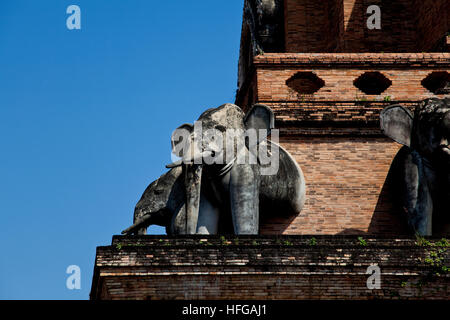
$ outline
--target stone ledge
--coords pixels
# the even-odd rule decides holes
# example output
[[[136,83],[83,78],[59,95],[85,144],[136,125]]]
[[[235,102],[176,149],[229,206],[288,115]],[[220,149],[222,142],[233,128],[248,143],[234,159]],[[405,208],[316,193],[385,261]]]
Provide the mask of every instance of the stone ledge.
[[[404,65],[411,67],[444,67],[450,65],[450,53],[361,53],[356,54],[352,53],[267,53],[254,57],[254,65],[258,67],[268,67],[276,65],[303,65],[326,66],[332,65],[335,66],[346,66],[350,65],[355,66],[371,67],[376,66],[393,66],[400,67]]]
[[[435,243],[440,239],[427,239],[424,245],[419,245],[414,238],[396,238],[341,236],[185,236],[180,237],[158,236],[114,236],[111,246],[98,247],[90,299],[207,299],[211,300],[234,299],[355,299],[449,299],[450,274],[440,270],[450,262],[449,249],[439,254],[439,268],[430,264],[431,253],[448,247],[439,247],[428,244]],[[369,290],[366,285],[368,267],[376,263],[381,269],[382,288],[378,290]]]
[[[120,244],[132,247],[147,246],[151,247],[172,245],[186,247],[190,246],[201,247],[208,243],[212,245],[214,244],[220,246],[232,245],[234,240],[238,241],[240,246],[263,246],[271,245],[280,246],[289,241],[288,246],[309,246],[309,242],[313,237],[317,242],[317,246],[323,245],[327,246],[340,246],[345,245],[351,247],[358,246],[360,236],[346,235],[259,235],[255,236],[251,235],[245,236],[226,235],[222,236],[212,235],[180,235],[176,236],[158,235],[132,236],[126,236],[114,235],[111,246],[99,247],[97,248],[110,248]],[[390,247],[395,246],[401,246],[416,247],[416,238],[403,236],[397,238],[377,236],[370,236],[364,238],[368,245],[374,245],[378,246],[382,244]],[[432,241],[437,241],[441,238],[426,238]]]

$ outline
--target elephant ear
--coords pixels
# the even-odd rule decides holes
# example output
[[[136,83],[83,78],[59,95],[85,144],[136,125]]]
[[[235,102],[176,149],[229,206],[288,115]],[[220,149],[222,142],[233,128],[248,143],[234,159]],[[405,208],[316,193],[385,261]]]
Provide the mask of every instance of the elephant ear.
[[[189,124],[184,124],[173,131],[171,138],[172,153],[176,156],[182,158],[184,155],[184,151],[188,150],[190,141],[189,142],[190,136],[194,129],[193,125]]]
[[[413,116],[411,112],[407,109],[399,105],[393,105],[388,107],[387,107],[381,112],[380,117],[380,124],[382,132],[387,136],[397,142],[403,145],[410,147],[411,143],[411,139],[413,126]]]
[[[255,104],[250,110],[244,118],[244,122],[246,129],[255,129],[258,137],[258,143],[265,139],[270,134],[271,130],[275,127],[274,124],[275,120],[273,111],[267,106],[260,104]],[[265,134],[261,134],[260,130],[265,130]]]

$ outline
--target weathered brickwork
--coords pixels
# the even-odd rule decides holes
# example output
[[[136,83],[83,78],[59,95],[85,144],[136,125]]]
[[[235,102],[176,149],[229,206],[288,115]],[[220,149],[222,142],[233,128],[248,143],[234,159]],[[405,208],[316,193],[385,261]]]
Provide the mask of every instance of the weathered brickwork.
[[[236,101],[248,109],[249,101],[267,104],[275,111],[276,125],[280,130],[281,144],[294,156],[304,172],[307,186],[307,199],[305,207],[299,216],[294,219],[274,219],[261,222],[261,234],[360,234],[364,233],[384,235],[406,234],[405,220],[401,208],[393,202],[388,175],[392,161],[401,146],[383,136],[379,128],[379,116],[382,109],[394,103],[399,103],[412,110],[418,101],[431,97],[444,97],[431,92],[422,85],[422,81],[432,73],[450,70],[450,53],[367,53],[357,54],[335,53],[270,53],[254,57],[254,73],[248,86],[254,96],[252,100],[245,99]],[[380,94],[366,94],[354,85],[355,80],[365,73],[376,71],[381,73],[391,82],[389,87]],[[302,94],[289,87],[289,79],[302,72],[311,72],[323,81],[323,86],[311,94]]]
[[[281,143],[295,158],[304,172],[307,188],[305,207],[295,219],[276,219],[266,220],[261,223],[261,234],[374,234],[397,235],[407,233],[403,212],[399,211],[393,203],[390,193],[388,175],[391,163],[400,147],[386,138],[380,137],[342,137],[338,136],[324,137],[319,136],[315,137],[305,136],[294,138],[282,138]]]
[[[400,103],[411,110],[415,108],[416,103],[411,101],[391,101],[387,102],[381,101],[372,101],[364,100],[351,102],[349,101],[310,101],[306,102],[288,101],[278,103],[268,101],[264,102],[257,100],[259,103],[263,103],[271,107],[274,111],[278,125],[278,128],[282,129],[287,126],[298,126],[298,131],[304,131],[309,127],[319,127],[323,129],[326,134],[333,135],[341,131],[343,127],[359,127],[355,133],[361,133],[370,128],[377,128],[377,133],[380,134],[379,127],[379,117],[380,113],[385,107],[394,103]],[[335,127],[326,129],[327,125]]]
[[[437,49],[436,45],[442,38],[446,34],[450,31],[450,2],[447,0],[415,0],[414,2],[416,23],[418,32],[417,38],[419,47],[424,49],[421,51],[433,51]],[[449,47],[443,49],[449,50]]]
[[[376,71],[381,73],[391,81],[392,85],[379,95],[369,95],[354,86],[354,81],[363,74],[374,70],[374,68],[355,68],[335,69],[331,67],[327,69],[287,68],[272,68],[269,70],[259,69],[257,74],[258,92],[258,101],[279,101],[288,102],[306,100],[321,101],[346,101],[383,100],[386,96],[393,100],[402,101],[421,100],[435,95],[422,86],[421,81],[433,72],[440,71],[447,71],[444,69],[427,69],[423,70],[411,69],[401,70],[376,68]],[[287,86],[285,82],[299,72],[312,72],[325,82],[325,86],[315,93],[310,95],[298,93]]]
[[[345,0],[341,1],[333,0],[320,1],[302,0],[285,0],[285,44],[286,52],[420,52],[433,50],[436,45],[449,29],[450,13],[450,3],[446,0],[417,0],[413,1],[405,0]],[[378,5],[381,10],[381,29],[368,30],[367,25],[368,14],[367,10],[370,5]]]
[[[351,109],[355,120],[367,121],[378,119],[379,113],[385,106],[397,102],[409,104],[428,98],[442,95],[436,95],[423,86],[422,81],[434,72],[448,72],[450,68],[450,53],[429,53],[397,54],[391,53],[377,54],[373,53],[359,54],[332,54],[328,53],[316,54],[299,53],[295,54],[271,53],[254,57],[254,75],[238,95],[236,101],[240,106],[248,107],[248,101],[245,97],[250,89],[255,96],[253,101],[269,104],[274,108],[275,112],[280,109],[298,110],[284,115],[277,114],[279,120],[310,120],[309,117],[320,115],[327,106],[336,106],[335,110],[339,111],[339,107]],[[367,94],[355,85],[355,80],[362,76],[372,72],[378,72],[390,81],[389,87],[379,94]],[[288,85],[288,81],[298,73],[312,73],[323,81],[325,85],[312,94],[306,94],[297,91]],[[349,118],[339,118],[340,112],[325,112],[325,118],[318,118],[314,120],[331,120],[336,121]],[[298,117],[298,112],[303,113],[302,117]],[[370,116],[367,120],[365,115]]]
[[[343,6],[336,1],[332,1],[328,0],[319,2],[318,1],[298,0],[285,0],[285,48],[286,52],[335,52],[340,45],[341,39],[343,32]]]
[[[124,237],[114,236],[112,246],[98,247],[91,293],[91,299],[204,299],[208,300],[231,299],[246,300],[259,299],[353,299],[357,300],[376,299],[450,299],[450,274],[441,272],[439,277],[437,269],[430,266],[429,259],[434,249],[430,246],[419,246],[414,239],[380,239],[348,237],[307,236],[251,237],[188,237],[176,238],[151,236],[135,237]],[[367,289],[367,267],[376,263],[381,269],[381,289]],[[442,265],[448,265],[450,258],[448,250],[440,255]]]

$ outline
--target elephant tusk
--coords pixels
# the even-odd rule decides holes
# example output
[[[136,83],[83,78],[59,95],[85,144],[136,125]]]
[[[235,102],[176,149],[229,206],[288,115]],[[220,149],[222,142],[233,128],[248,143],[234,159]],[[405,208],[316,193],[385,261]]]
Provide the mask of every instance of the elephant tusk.
[[[181,166],[181,165],[186,164],[201,164],[203,163],[203,159],[215,155],[215,152],[211,150],[208,150],[203,152],[198,156],[193,158],[187,159],[181,159],[174,162],[170,164],[166,165],[166,168],[170,169]]]
[[[181,166],[183,164],[184,160],[182,159],[179,160],[167,165],[166,166],[167,169],[170,169]]]

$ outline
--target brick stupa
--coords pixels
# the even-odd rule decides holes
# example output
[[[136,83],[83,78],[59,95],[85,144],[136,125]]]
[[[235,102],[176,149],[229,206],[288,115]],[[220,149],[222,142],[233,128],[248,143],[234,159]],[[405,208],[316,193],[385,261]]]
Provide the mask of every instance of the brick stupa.
[[[398,103],[411,108],[423,98],[448,96],[450,61],[449,44],[450,4],[448,0],[399,0],[393,1],[369,0],[245,0],[242,31],[236,104],[246,110],[256,102],[266,104],[274,110],[282,144],[296,159],[303,170],[307,185],[307,200],[303,211],[296,217],[289,219],[278,218],[261,222],[261,236],[234,237],[202,236],[115,236],[111,246],[98,247],[90,299],[410,299],[449,299],[450,275],[441,271],[450,262],[449,251],[437,252],[430,243],[407,236],[406,223],[401,211],[393,204],[389,180],[389,168],[400,146],[383,136],[379,128],[379,112],[388,105]],[[381,268],[381,288],[369,289],[367,285],[367,267],[374,264]],[[367,7],[377,4],[381,9],[381,29],[368,29]],[[439,264],[433,264],[433,252],[439,255]],[[432,243],[438,239],[427,239]]]
[[[330,1],[287,0],[274,2],[280,7],[270,15],[269,28],[260,25],[254,9],[255,1],[246,1],[241,40],[237,104],[246,108],[257,102],[270,106],[276,113],[276,127],[280,129],[281,144],[294,156],[304,172],[307,185],[307,203],[301,214],[293,220],[276,219],[262,223],[261,234],[358,234],[397,235],[407,233],[404,215],[393,203],[390,190],[388,175],[392,161],[401,146],[382,135],[379,125],[379,114],[384,107],[397,103],[412,108],[421,100],[428,98],[450,96],[439,86],[449,82],[450,55],[449,50],[450,2],[446,0],[403,1],[368,1],[350,0]],[[367,29],[367,7],[378,4],[381,10],[381,29]],[[265,37],[270,36],[270,42]]]

